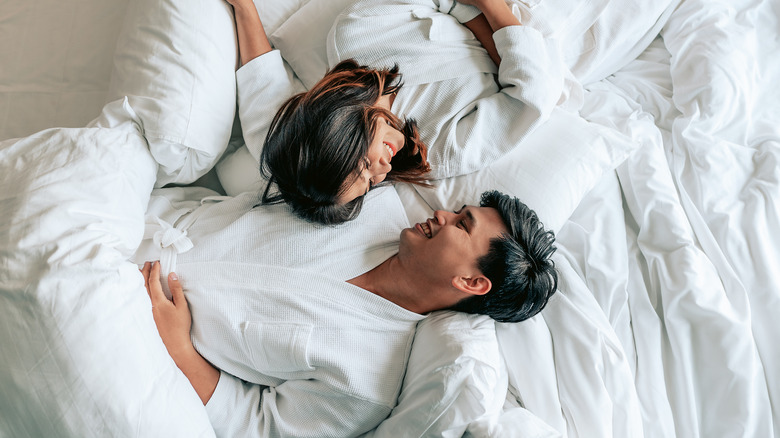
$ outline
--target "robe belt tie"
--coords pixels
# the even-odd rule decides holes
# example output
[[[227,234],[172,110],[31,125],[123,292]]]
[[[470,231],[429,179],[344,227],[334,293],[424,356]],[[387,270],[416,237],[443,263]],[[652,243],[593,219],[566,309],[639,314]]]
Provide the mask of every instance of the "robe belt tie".
[[[170,224],[158,218],[157,221],[161,228],[153,234],[153,242],[164,250],[170,248],[178,254],[185,252],[193,248],[193,243],[187,236],[187,231],[178,229],[174,227]]]
[[[189,213],[181,217],[175,226],[156,216],[148,215],[146,219],[147,226],[145,232],[144,238],[151,238],[154,244],[161,248],[160,258],[161,270],[162,275],[167,276],[167,274],[176,270],[177,255],[188,251],[194,247],[193,243],[187,235],[187,231],[192,224],[207,210],[212,206],[227,198],[223,196],[205,197],[201,202],[200,206]],[[167,282],[163,281],[163,289],[167,292]]]

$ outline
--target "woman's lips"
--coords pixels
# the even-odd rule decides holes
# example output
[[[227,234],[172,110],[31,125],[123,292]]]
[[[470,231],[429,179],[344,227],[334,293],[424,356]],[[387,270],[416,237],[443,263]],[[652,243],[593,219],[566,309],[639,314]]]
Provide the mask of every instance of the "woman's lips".
[[[386,145],[390,153],[390,158],[392,158],[396,155],[398,150],[397,149],[392,143],[387,142],[383,143]]]

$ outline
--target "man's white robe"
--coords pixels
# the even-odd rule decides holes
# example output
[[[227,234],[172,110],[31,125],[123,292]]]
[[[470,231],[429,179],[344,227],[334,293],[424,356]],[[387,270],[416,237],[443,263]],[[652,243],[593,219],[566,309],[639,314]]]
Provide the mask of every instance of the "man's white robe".
[[[201,203],[177,199],[181,189],[157,191],[147,221],[155,235],[146,242],[176,242],[191,241],[193,248],[172,256],[176,260],[170,264],[180,276],[193,317],[192,338],[197,351],[222,372],[216,390],[206,407],[218,436],[353,436],[374,428],[390,414],[398,396],[417,322],[423,317],[345,281],[370,270],[397,252],[399,232],[409,224],[394,189],[372,190],[358,219],[340,226],[315,225],[296,218],[285,204],[251,208],[257,203],[256,195],[248,194],[224,200],[208,198]],[[176,244],[169,244],[162,252],[176,253]],[[142,258],[154,257],[154,250],[148,248]],[[177,235],[179,240],[163,238]]]

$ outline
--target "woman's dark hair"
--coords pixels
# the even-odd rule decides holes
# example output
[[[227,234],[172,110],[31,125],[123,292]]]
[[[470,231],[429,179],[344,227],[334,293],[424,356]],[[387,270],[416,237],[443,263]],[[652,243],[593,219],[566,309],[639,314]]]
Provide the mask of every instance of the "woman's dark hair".
[[[272,122],[261,155],[261,172],[269,181],[262,197],[262,204],[286,202],[298,216],[311,221],[326,224],[339,224],[352,219],[361,211],[363,196],[344,204],[338,202],[339,197],[362,172],[369,146],[376,130],[376,119],[382,116],[405,136],[405,145],[393,159],[391,171],[385,181],[397,181],[426,185],[424,176],[430,169],[427,159],[427,149],[420,139],[416,124],[411,120],[401,121],[391,113],[376,105],[381,96],[396,93],[402,86],[397,66],[390,69],[373,69],[359,65],[353,60],[346,60],[339,63],[308,91],[294,96],[281,106]],[[275,184],[276,192],[271,192]]]
[[[552,257],[556,249],[554,245],[555,238],[553,231],[546,231],[534,211],[517,199],[495,191],[490,191],[482,194],[480,206],[493,208],[498,211],[508,229],[508,234],[491,240],[489,252],[477,260],[478,268],[492,282],[492,288],[487,294],[467,297],[451,309],[470,313],[485,314],[500,322],[519,322],[534,316],[544,308],[557,287],[557,274]]]

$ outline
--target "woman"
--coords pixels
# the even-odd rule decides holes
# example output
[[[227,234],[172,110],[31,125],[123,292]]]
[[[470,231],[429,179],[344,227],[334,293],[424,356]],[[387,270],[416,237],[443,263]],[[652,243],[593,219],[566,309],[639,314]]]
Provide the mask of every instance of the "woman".
[[[295,95],[283,105],[273,120],[261,154],[262,170],[266,178],[275,183],[279,194],[269,195],[269,183],[263,197],[264,202],[285,201],[303,218],[326,224],[337,224],[353,218],[359,211],[365,194],[371,188],[385,181],[397,181],[424,184],[425,174],[431,169],[426,159],[427,148],[420,140],[414,121],[401,122],[390,110],[393,99],[400,86],[398,68],[377,70],[361,66],[350,59],[340,63],[308,92]]]
[[[391,180],[423,184],[425,180],[455,176],[479,170],[506,154],[552,111],[561,99],[564,87],[564,68],[557,45],[544,39],[538,31],[522,26],[503,0],[470,0],[459,3],[427,0],[387,2],[357,1],[337,19],[328,44],[328,56],[333,69],[309,91],[302,92],[279,74],[282,59],[271,48],[252,0],[227,0],[234,6],[242,66],[237,72],[239,111],[247,147],[261,161],[261,171],[270,180],[263,197],[264,202],[286,201],[300,217],[329,225],[353,219],[360,210],[363,195],[374,186]],[[282,104],[269,126],[267,111],[286,93],[297,95]],[[404,87],[396,63],[404,73]]]

